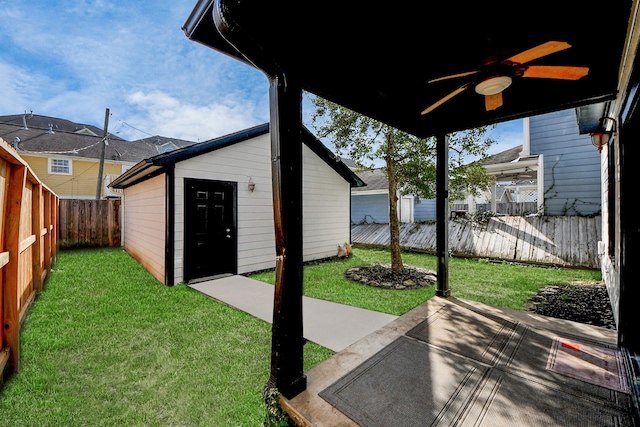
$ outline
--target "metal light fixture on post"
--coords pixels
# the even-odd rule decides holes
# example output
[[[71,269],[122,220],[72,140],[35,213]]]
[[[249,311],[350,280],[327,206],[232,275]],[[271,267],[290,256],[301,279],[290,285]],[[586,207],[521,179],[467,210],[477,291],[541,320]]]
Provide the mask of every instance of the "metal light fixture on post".
[[[600,153],[602,152],[602,147],[608,144],[614,131],[615,131],[616,123],[615,119],[608,117],[604,117],[599,120],[599,125],[596,131],[590,134],[593,145],[597,148]]]

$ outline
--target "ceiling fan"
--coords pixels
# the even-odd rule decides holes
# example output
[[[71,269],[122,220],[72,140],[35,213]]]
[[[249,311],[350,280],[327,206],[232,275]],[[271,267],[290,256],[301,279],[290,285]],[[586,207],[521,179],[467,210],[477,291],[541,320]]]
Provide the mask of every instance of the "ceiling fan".
[[[469,81],[422,111],[422,115],[428,114],[441,105],[470,87],[474,86],[475,92],[485,96],[485,105],[486,111],[491,111],[503,105],[502,92],[512,84],[513,79],[522,77],[573,80],[577,80],[587,75],[589,67],[569,66],[525,65],[528,63],[539,58],[558,52],[571,47],[568,43],[560,41],[549,41],[510,57],[501,61],[491,61],[484,64],[480,69],[451,75],[434,79],[428,82],[433,83],[445,80],[472,76]]]

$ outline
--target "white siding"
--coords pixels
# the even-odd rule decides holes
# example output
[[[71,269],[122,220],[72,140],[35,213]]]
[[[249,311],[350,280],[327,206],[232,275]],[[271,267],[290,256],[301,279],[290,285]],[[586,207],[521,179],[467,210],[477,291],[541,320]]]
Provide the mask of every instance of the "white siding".
[[[177,163],[175,169],[175,237],[174,284],[183,281],[184,231],[184,178],[192,178],[236,182],[238,187],[237,198],[238,274],[275,267],[275,245],[271,182],[270,141],[269,133],[249,140],[226,147]],[[249,192],[248,185],[250,176],[255,184],[255,192]]]
[[[123,196],[124,248],[137,260],[155,277],[164,283],[165,267],[164,263],[165,243],[165,175],[159,175],[134,186],[126,188]]]
[[[191,178],[237,182],[237,204],[238,274],[246,273],[275,267],[275,241],[272,196],[270,134],[266,134],[179,162],[175,165],[175,236],[174,283],[180,283],[183,279],[184,233],[184,178]],[[305,145],[303,149],[303,213],[304,261],[336,256],[338,245],[350,241],[349,205],[350,185]],[[255,184],[255,192],[249,192],[248,185],[250,176]]]
[[[318,157],[305,145],[303,149],[303,231],[304,241],[303,252],[305,261],[320,259],[337,255],[338,244],[350,243],[350,185],[326,163]]]

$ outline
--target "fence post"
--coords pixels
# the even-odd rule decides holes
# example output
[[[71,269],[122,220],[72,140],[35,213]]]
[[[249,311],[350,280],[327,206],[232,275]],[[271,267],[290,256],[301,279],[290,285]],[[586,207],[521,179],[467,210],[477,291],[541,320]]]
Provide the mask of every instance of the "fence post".
[[[33,287],[36,292],[42,290],[43,280],[43,271],[42,248],[43,237],[42,216],[42,184],[34,184],[32,188],[32,211],[31,215],[32,225],[32,232],[35,236],[35,241],[32,247],[32,263]]]
[[[23,192],[26,182],[27,170],[24,165],[10,165],[9,182],[7,186],[7,201],[4,231],[4,246],[9,253],[9,260],[2,270],[3,274],[3,313],[2,326],[4,330],[6,342],[9,349],[9,365],[16,372],[19,367],[19,335],[20,335],[18,282],[19,274],[19,255],[21,212]]]
[[[44,257],[43,264],[44,271],[47,275],[51,267],[52,259],[52,208],[51,210],[52,201],[51,192],[47,191],[43,193],[43,219],[44,217],[43,225],[47,231],[44,236],[43,249]]]

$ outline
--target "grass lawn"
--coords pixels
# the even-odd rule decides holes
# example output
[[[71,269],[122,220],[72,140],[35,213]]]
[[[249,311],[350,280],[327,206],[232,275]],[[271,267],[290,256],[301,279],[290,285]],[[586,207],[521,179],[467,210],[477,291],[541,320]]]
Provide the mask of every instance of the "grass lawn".
[[[270,371],[271,324],[214,301],[182,284],[170,288],[162,285],[120,248],[60,251],[56,264],[43,292],[36,298],[24,322],[21,337],[21,363],[19,371],[10,376],[0,391],[0,426],[259,426],[265,422],[266,407],[260,395]],[[577,281],[600,281],[600,272],[517,266],[453,258],[450,262],[451,287],[453,296],[518,309],[542,286]],[[389,262],[389,253],[384,250],[355,248],[351,259],[305,266],[305,295],[400,315],[433,296],[434,288],[403,291],[372,288],[344,280],[343,271],[352,266]],[[333,355],[332,351],[309,342],[305,347],[305,371]],[[406,264],[436,269],[436,257],[404,252],[403,259]],[[255,274],[257,279],[273,283],[273,272]]]
[[[495,306],[519,310],[523,309],[527,301],[543,286],[576,282],[594,282],[602,280],[600,271],[526,266],[507,263],[496,263],[483,260],[452,258],[449,261],[450,284],[452,297],[472,300]],[[350,281],[343,277],[344,272],[349,268],[358,266],[390,263],[389,250],[366,248],[354,248],[353,257],[329,263],[323,263],[306,266],[304,270],[304,294],[311,297],[337,302],[396,315],[402,315],[433,296],[436,292],[434,287],[409,290],[394,290],[379,288],[374,288]],[[402,253],[403,264],[437,271],[437,260],[436,256],[407,252]],[[275,282],[275,274],[271,271],[250,276],[256,279],[271,283]]]

